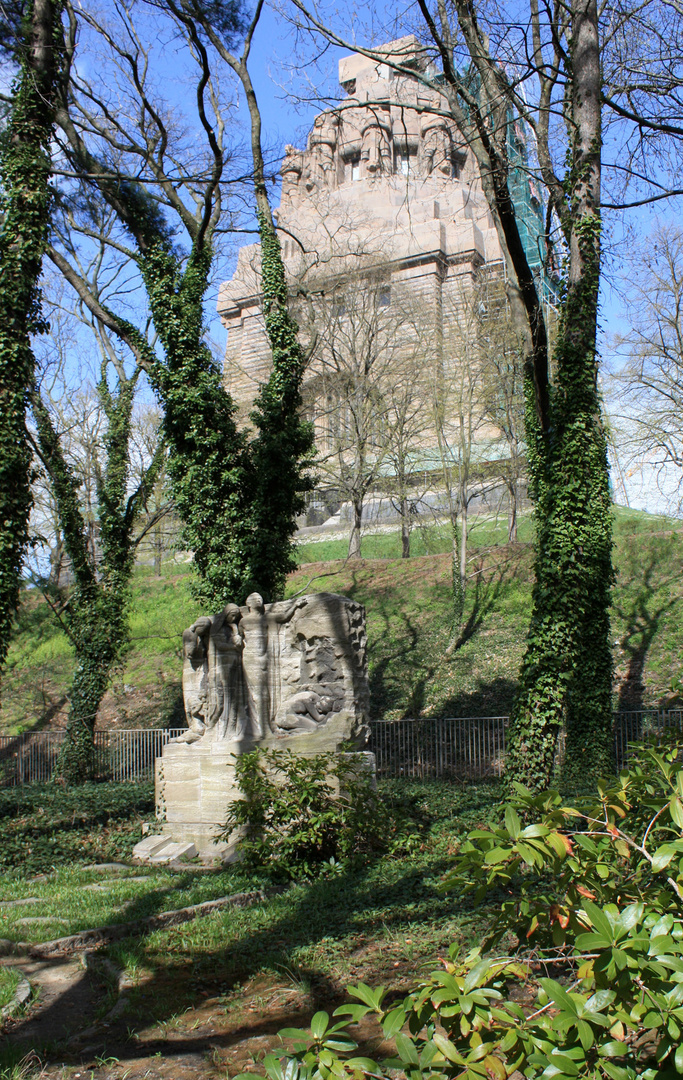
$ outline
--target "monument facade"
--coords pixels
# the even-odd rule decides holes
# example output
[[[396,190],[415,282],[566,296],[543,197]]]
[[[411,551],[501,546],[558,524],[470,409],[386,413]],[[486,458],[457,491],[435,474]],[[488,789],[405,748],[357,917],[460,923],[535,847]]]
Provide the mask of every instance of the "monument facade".
[[[227,844],[216,844],[216,834],[225,821],[229,802],[240,795],[234,784],[234,757],[257,747],[287,749],[304,756],[325,752],[362,751],[367,743],[369,699],[366,646],[365,613],[362,606],[341,595],[322,593],[268,605],[254,592],[243,608],[231,603],[215,616],[198,618],[183,634],[183,694],[187,731],[167,745],[156,763],[156,806],[162,834],[146,837],[133,851],[137,858],[158,861],[197,855],[225,857],[231,855]]]
[[[448,363],[448,336],[453,313],[484,269],[498,281],[503,274],[503,259],[495,227],[484,196],[475,158],[454,122],[447,117],[447,101],[421,84],[417,76],[429,62],[417,39],[408,36],[383,46],[378,52],[396,58],[416,75],[395,73],[388,65],[354,53],[339,61],[339,80],[345,95],[339,106],[317,115],[303,150],[287,145],[282,166],[281,204],[276,213],[284,261],[293,295],[331,295],[339,281],[355,276],[381,278],[387,304],[411,302],[432,329],[432,347],[442,348]],[[237,402],[246,410],[269,372],[270,354],[261,311],[259,245],[242,247],[233,278],[220,287],[217,309],[228,332],[225,366],[225,384]],[[544,235],[543,208],[532,181],[524,175],[524,224],[532,266],[542,261],[537,237]],[[525,156],[523,132],[513,125],[511,137],[518,141],[518,154]],[[316,377],[314,364],[308,382]]]
[[[309,359],[302,392],[305,414],[312,423],[323,467],[303,524],[348,523],[359,533],[358,517],[397,519],[396,503],[382,497],[391,490],[396,466],[386,451],[387,432],[412,423],[407,471],[416,513],[444,513],[442,447],[458,447],[459,430],[452,408],[442,408],[449,394],[456,398],[470,379],[483,385],[489,327],[505,309],[505,268],[498,235],[484,194],[475,157],[449,114],[446,99],[418,78],[428,67],[428,55],[412,35],[384,45],[377,53],[401,61],[401,75],[386,63],[355,54],[339,61],[340,104],[317,115],[303,149],[287,145],[281,167],[281,202],[275,213],[299,339]],[[262,315],[259,244],[240,249],[234,276],[220,287],[217,309],[228,331],[223,378],[246,425],[254,397],[271,370],[271,353]],[[545,280],[545,213],[527,163],[526,138],[522,125],[510,119],[511,191],[530,265]],[[504,431],[486,418],[482,405],[473,421],[472,458],[487,479],[482,506],[491,511],[508,500],[508,484],[491,484],[490,476],[505,474],[511,451]],[[355,477],[383,455],[361,510]],[[377,415],[350,398],[368,399],[379,386]],[[394,435],[394,449],[404,455],[406,433]],[[446,428],[437,436],[434,417],[439,410]],[[391,386],[398,386],[404,402],[393,404]],[[457,449],[447,451],[446,459],[457,458]],[[423,416],[414,419],[420,400]]]

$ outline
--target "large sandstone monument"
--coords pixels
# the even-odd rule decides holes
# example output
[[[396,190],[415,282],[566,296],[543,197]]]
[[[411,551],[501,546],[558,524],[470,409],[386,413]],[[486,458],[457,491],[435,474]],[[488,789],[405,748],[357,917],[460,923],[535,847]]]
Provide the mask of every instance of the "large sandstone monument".
[[[231,603],[214,617],[200,617],[183,634],[183,695],[188,731],[167,745],[156,763],[156,807],[162,833],[145,837],[133,852],[136,858],[161,862],[185,856],[230,857],[229,844],[216,844],[216,834],[225,821],[229,802],[240,795],[234,784],[234,757],[257,747],[287,749],[304,756],[333,751],[363,750],[367,742],[369,697],[367,671],[365,613],[362,606],[340,595],[323,593],[266,605],[258,594],[252,594],[243,608]]]
[[[500,245],[482,190],[474,157],[453,121],[444,116],[446,101],[420,84],[417,74],[428,66],[425,52],[413,36],[385,44],[379,52],[397,58],[416,74],[397,75],[387,65],[354,53],[339,62],[339,81],[346,95],[339,106],[317,115],[303,151],[288,145],[281,168],[282,192],[277,218],[285,264],[293,295],[332,298],[338,283],[354,276],[380,284],[381,302],[388,306],[410,302],[430,330],[429,349],[441,349],[446,360],[459,352],[447,342],[454,312],[471,290],[474,280],[501,279],[504,272]],[[233,278],[220,288],[217,308],[228,333],[225,367],[225,384],[238,403],[246,409],[269,372],[270,353],[261,315],[259,245],[242,247]],[[512,178],[512,189],[531,265],[540,267],[544,210],[524,169],[526,151],[521,126],[511,125],[511,160],[519,160],[520,173]],[[315,361],[309,373],[309,384],[316,379]]]

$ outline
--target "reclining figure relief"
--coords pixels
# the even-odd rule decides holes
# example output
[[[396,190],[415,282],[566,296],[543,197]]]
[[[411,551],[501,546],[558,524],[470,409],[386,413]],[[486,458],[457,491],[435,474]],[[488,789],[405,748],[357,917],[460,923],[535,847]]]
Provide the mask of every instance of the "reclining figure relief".
[[[228,741],[246,745],[273,744],[291,738],[316,733],[334,721],[347,738],[361,746],[367,734],[368,689],[364,608],[360,605],[338,594],[314,594],[287,602],[265,604],[260,594],[252,593],[242,608],[229,602],[216,616],[199,618],[183,634],[183,697],[188,730],[175,741],[189,744]]]

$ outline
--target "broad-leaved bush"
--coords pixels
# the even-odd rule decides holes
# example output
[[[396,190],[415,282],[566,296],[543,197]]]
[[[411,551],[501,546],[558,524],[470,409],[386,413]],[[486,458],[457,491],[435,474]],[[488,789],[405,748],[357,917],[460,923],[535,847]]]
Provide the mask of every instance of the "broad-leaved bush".
[[[456,945],[401,1003],[386,1006],[386,989],[360,985],[349,989],[355,1002],[338,1007],[332,1019],[322,1011],[313,1016],[310,1030],[284,1029],[282,1054],[269,1054],[262,1063],[269,1080],[312,1080],[351,1076],[478,1080],[589,1078],[593,1080],[663,1080],[683,1074],[683,770],[680,745],[666,749],[644,748],[618,778],[600,783],[595,796],[565,804],[556,790],[534,795],[519,784],[499,826],[471,831],[443,885],[491,905],[492,932],[482,945],[462,957]],[[377,1062],[361,1055],[347,1027],[372,1014],[395,1049],[393,1057]]]
[[[321,753],[308,758],[288,751],[258,749],[235,757],[235,777],[243,798],[232,802],[222,835],[225,840],[237,837],[244,865],[251,868],[265,868],[275,877],[299,880],[336,870],[360,857],[385,850],[392,844],[410,841],[403,828],[376,793],[373,773],[365,766],[363,754]]]

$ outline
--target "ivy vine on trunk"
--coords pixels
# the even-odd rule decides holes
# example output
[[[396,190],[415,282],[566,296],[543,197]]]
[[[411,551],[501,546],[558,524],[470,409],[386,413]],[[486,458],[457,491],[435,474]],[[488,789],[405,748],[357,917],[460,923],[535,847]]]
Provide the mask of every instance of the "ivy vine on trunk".
[[[597,0],[574,0],[553,9],[530,0],[526,28],[520,29],[519,70],[513,79],[504,52],[508,38],[493,19],[487,34],[482,24],[491,14],[474,0],[455,0],[449,5],[416,1],[441,70],[412,68],[406,59],[365,48],[359,51],[430,88],[456,123],[477,163],[481,185],[500,241],[511,320],[525,343],[526,439],[536,528],[533,609],[517,699],[513,709],[506,771],[509,781],[520,781],[537,790],[547,786],[559,765],[565,781],[589,782],[611,765],[611,659],[609,635],[612,529],[606,442],[597,377],[596,332],[600,258],[601,119],[602,83],[599,14]],[[528,258],[511,186],[527,182],[510,152],[519,132],[520,114],[533,126],[538,171],[549,204],[548,229],[555,213],[567,248],[567,263],[552,374],[544,297],[545,282],[535,276]],[[309,24],[337,45],[359,49],[324,25],[304,0],[292,0]],[[563,116],[567,135],[557,170],[553,158],[554,116]],[[526,77],[533,82],[535,103],[531,104],[522,90]],[[548,238],[538,235],[539,251],[547,251]],[[460,69],[461,50],[466,51],[468,65]],[[497,40],[502,51],[499,58],[490,49]],[[558,736],[566,732],[564,755]]]
[[[64,780],[81,782],[94,776],[94,731],[98,708],[129,641],[128,609],[135,552],[134,529],[147,492],[152,489],[163,460],[164,448],[161,441],[137,489],[128,496],[131,419],[137,372],[132,378],[119,378],[115,392],[109,390],[104,372],[97,391],[108,423],[104,443],[105,466],[97,483],[100,557],[96,560],[79,500],[79,483],[66,457],[51,416],[37,389],[32,394],[32,410],[36,428],[35,449],[48,474],[74,579],[58,614],[75,653],[75,669],[72,682],[66,735],[56,770]]]
[[[313,448],[312,427],[301,419],[301,385],[305,363],[297,337],[297,328],[288,311],[288,291],[278,238],[268,199],[261,142],[260,114],[247,67],[251,39],[263,5],[259,3],[246,34],[243,55],[237,61],[213,26],[214,11],[197,4],[169,1],[165,9],[171,12],[191,43],[202,73],[197,92],[199,114],[213,163],[197,215],[180,214],[191,243],[184,258],[158,204],[141,183],[114,170],[90,150],[72,118],[73,101],[67,79],[62,90],[58,117],[72,163],[87,187],[96,188],[137,244],[135,255],[163,353],[161,357],[149,345],[142,332],[100,302],[61,251],[51,248],[50,256],[93,315],[133,350],[149,377],[163,409],[173,501],[183,524],[184,543],[193,553],[196,572],[194,595],[208,606],[219,606],[230,600],[242,603],[250,592],[257,591],[268,601],[282,598],[287,573],[294,567],[293,536],[309,483],[307,472]],[[205,37],[243,81],[250,111],[256,212],[261,243],[263,309],[273,360],[271,374],[254,401],[251,432],[238,425],[235,407],[205,342],[203,302],[212,266],[212,238],[220,219],[223,154],[216,131],[207,120],[204,97],[211,70]]]
[[[507,775],[534,788],[547,783],[556,769],[566,783],[582,786],[612,768],[612,660],[609,639],[612,568],[612,518],[606,438],[599,393],[596,342],[601,246],[600,190],[601,186],[601,76],[598,14],[595,0],[573,0],[569,62],[572,75],[564,103],[569,145],[569,168],[563,185],[569,201],[560,210],[569,253],[554,361],[554,375],[549,402],[549,424],[541,431],[529,372],[528,379],[527,437],[537,536],[532,618],[512,721]],[[563,748],[557,739],[562,729],[567,737]]]
[[[27,401],[34,378],[34,360],[30,335],[45,329],[40,310],[39,280],[46,244],[52,194],[49,182],[51,173],[50,144],[53,129],[55,90],[61,59],[61,0],[31,0],[27,7],[14,51],[20,69],[14,84],[8,125],[2,136],[0,167],[2,184],[0,242],[0,669],[8,652],[11,626],[19,597],[23,557],[28,539],[28,520],[31,506],[32,456],[25,425]]]

